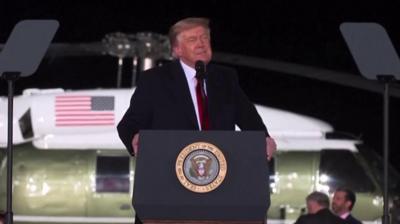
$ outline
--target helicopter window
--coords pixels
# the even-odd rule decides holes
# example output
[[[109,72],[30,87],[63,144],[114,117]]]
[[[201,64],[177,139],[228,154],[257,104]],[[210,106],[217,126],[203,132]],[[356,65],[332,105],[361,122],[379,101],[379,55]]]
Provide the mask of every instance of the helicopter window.
[[[24,139],[31,138],[33,137],[33,131],[32,127],[31,116],[30,109],[28,109],[19,120],[19,122],[18,122],[20,127],[21,133]]]
[[[378,180],[380,186],[384,186],[383,173],[383,168],[384,170],[382,157],[371,148],[365,145],[360,144],[356,146],[358,147],[360,153],[365,159],[371,169],[372,172],[377,179],[377,182]],[[388,167],[388,185],[389,191],[395,193],[393,194],[399,195],[400,193],[400,174],[389,162]]]
[[[96,192],[99,192],[103,193],[108,192],[129,192],[130,188],[129,173],[129,157],[117,156],[97,156],[96,179]]]
[[[370,178],[355,157],[354,153],[347,150],[321,150],[320,169],[320,183],[325,186],[329,187],[329,191],[332,191],[339,187],[345,186],[357,192],[373,192],[375,188]]]

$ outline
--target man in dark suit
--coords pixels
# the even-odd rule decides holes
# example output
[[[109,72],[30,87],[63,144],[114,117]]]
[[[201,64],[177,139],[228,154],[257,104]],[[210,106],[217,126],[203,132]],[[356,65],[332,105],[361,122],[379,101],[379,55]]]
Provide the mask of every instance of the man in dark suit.
[[[347,222],[338,217],[332,213],[329,209],[329,198],[326,194],[319,192],[315,191],[308,195],[306,199],[308,214],[302,215],[296,220],[295,224],[346,224]]]
[[[173,53],[176,60],[163,66],[148,70],[142,73],[137,87],[132,97],[130,105],[118,126],[118,133],[131,155],[141,155],[138,148],[139,136],[139,131],[147,129],[160,130],[234,130],[236,125],[243,130],[260,130],[265,132],[266,140],[266,151],[267,159],[271,158],[276,149],[276,145],[274,139],[270,137],[266,127],[254,106],[248,99],[240,87],[234,70],[226,67],[210,64],[212,53],[210,41],[209,19],[201,18],[186,18],[176,23],[170,28],[169,37]],[[195,64],[200,60],[206,67],[195,70]],[[200,69],[204,71],[203,77],[198,77]]]
[[[339,188],[335,190],[334,196],[332,202],[332,209],[336,215],[337,215],[343,219],[344,219],[350,224],[360,224],[363,222],[361,222],[351,215],[351,212],[353,208],[356,201],[356,197],[354,192],[349,189],[345,188]]]

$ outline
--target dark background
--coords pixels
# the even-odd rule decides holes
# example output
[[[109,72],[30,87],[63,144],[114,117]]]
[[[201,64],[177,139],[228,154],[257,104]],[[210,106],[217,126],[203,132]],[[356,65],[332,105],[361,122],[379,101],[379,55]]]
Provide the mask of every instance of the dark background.
[[[361,77],[339,31],[339,25],[343,22],[377,22],[385,27],[398,53],[400,45],[399,7],[396,1],[347,2],[335,1],[322,1],[318,3],[308,3],[304,1],[228,1],[224,0],[204,1],[156,1],[150,0],[132,1],[60,1],[10,1],[0,0],[0,43],[5,43],[14,25],[21,19],[57,19],[61,25],[53,42],[75,43],[100,41],[107,33],[118,31],[128,33],[148,31],[166,34],[170,25],[182,18],[190,16],[202,16],[211,18],[212,42],[214,51],[239,54],[295,63],[351,73],[350,75]],[[258,103],[315,117],[331,123],[336,130],[351,133],[361,138],[381,155],[382,150],[383,120],[382,109],[383,101],[382,94],[296,76],[240,66],[235,66],[239,71],[241,84],[251,99]],[[116,82],[116,59],[108,56],[79,57],[75,56],[63,57],[55,54],[47,56],[34,76],[18,81],[16,87],[17,95],[25,88],[51,88],[60,87],[68,89],[106,88],[114,87]],[[400,98],[390,97],[390,162],[400,170],[400,149],[399,126]],[[3,80],[0,84],[0,94],[5,95],[7,91],[6,84]],[[124,86],[129,86],[128,71],[124,69]]]

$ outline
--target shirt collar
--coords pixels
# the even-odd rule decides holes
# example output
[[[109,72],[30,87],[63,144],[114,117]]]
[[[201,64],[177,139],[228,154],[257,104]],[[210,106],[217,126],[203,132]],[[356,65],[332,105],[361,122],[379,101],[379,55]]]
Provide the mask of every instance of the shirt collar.
[[[186,64],[181,60],[180,59],[180,63],[184,71],[185,75],[188,81],[189,80],[193,80],[195,77],[196,73],[195,69],[191,67]]]
[[[347,213],[343,213],[342,215],[339,216],[343,219],[346,219],[350,214],[350,212],[345,212]]]

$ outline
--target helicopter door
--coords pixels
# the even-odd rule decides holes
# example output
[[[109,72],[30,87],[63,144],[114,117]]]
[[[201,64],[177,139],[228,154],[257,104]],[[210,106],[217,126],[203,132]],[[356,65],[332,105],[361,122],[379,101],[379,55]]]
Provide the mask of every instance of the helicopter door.
[[[96,166],[94,176],[93,174],[91,190],[92,195],[88,203],[88,216],[120,216],[127,217],[132,216],[133,212],[131,204],[132,183],[130,176],[130,170],[131,164],[130,157],[126,156],[114,156],[98,155],[95,162]]]
[[[352,214],[353,214],[360,219],[367,220],[375,220],[382,216],[382,202],[380,198],[381,193],[377,182],[372,175],[371,170],[367,167],[363,157],[359,153],[340,149],[321,150],[321,157],[319,169],[320,174],[319,177],[319,186],[326,192],[332,193],[337,187],[346,187],[352,189],[356,194],[357,199]]]

